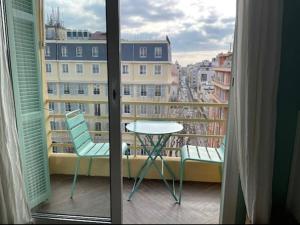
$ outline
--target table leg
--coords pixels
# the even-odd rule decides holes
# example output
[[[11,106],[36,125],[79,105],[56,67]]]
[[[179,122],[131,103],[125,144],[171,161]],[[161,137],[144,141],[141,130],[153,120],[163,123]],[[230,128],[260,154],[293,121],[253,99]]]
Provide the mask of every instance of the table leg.
[[[168,164],[166,163],[161,155],[162,150],[166,143],[169,139],[171,135],[167,134],[169,135],[163,135],[159,136],[159,140],[155,144],[152,137],[153,136],[147,135],[146,136],[150,142],[153,148],[152,152],[148,150],[140,136],[138,134],[137,136],[143,147],[149,156],[137,175],[135,179],[135,182],[131,193],[128,200],[130,201],[135,192],[137,191],[142,181],[149,171],[150,167],[153,165],[159,174],[161,178],[164,182],[167,188],[171,194],[174,198],[176,202],[178,201],[176,196],[175,187],[175,176]],[[173,191],[168,182],[158,167],[155,163],[156,157],[160,157],[162,161],[164,166],[166,166],[167,169],[170,174],[173,178]],[[155,153],[155,157],[151,156]]]

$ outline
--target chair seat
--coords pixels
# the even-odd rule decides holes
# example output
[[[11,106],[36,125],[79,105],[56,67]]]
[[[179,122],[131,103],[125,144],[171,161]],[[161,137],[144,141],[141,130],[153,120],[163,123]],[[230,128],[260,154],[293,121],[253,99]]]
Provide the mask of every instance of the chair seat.
[[[223,163],[224,159],[224,154],[222,150],[218,148],[213,148],[203,147],[188,145],[186,146],[185,146],[181,149],[181,153],[182,161],[190,160],[199,161],[210,163]]]
[[[96,143],[90,142],[84,146],[78,153],[79,156],[82,157],[109,157],[110,153],[109,143]],[[128,148],[126,143],[122,143],[122,154],[124,155],[128,154],[127,153]]]

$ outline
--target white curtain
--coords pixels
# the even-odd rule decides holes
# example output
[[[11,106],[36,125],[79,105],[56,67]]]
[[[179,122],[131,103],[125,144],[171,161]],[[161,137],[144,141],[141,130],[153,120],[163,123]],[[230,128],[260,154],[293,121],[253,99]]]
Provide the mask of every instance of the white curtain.
[[[233,71],[234,82],[233,91],[231,102],[233,109],[234,134],[236,141],[228,148],[237,149],[237,156],[242,188],[244,195],[248,216],[252,223],[265,223],[269,222],[271,212],[272,194],[272,182],[275,140],[276,120],[277,85],[279,80],[281,43],[281,28],[283,8],[283,0],[238,0],[237,5],[237,22],[235,38],[234,60]]]
[[[30,223],[31,219],[30,210],[27,204],[24,186],[19,155],[19,147],[17,131],[13,96],[11,79],[8,68],[8,63],[5,27],[3,6],[3,2],[1,0],[1,6],[0,17],[1,21],[0,26],[0,224],[17,224]]]

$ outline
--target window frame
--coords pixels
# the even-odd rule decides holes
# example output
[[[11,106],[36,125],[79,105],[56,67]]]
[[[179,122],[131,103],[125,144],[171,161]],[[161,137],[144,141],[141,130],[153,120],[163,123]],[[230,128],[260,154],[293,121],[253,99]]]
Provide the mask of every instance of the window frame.
[[[69,64],[67,63],[63,63],[61,64],[62,66],[62,73],[64,74],[68,74],[69,72]]]
[[[61,49],[61,57],[68,57],[68,50],[67,46],[62,46]]]
[[[84,64],[82,63],[76,63],[75,68],[77,76],[78,75],[83,75],[84,73]],[[81,72],[78,70],[81,66]]]
[[[143,97],[147,97],[147,93],[148,95],[147,90],[147,85],[141,85],[140,92],[140,96]]]
[[[157,58],[162,58],[163,52],[163,48],[161,47],[155,47],[154,52],[154,57]],[[157,55],[157,50],[160,50],[158,52],[160,52],[160,54],[158,54]]]
[[[144,46],[143,46],[139,48],[139,54],[140,58],[147,58],[147,54],[148,48]]]
[[[159,76],[162,75],[162,65],[160,64],[154,64],[154,74],[155,76]],[[160,68],[158,71],[157,68]],[[156,72],[159,71],[159,73]]]
[[[99,47],[97,46],[93,46],[92,49],[92,57],[96,57],[94,58],[99,57]]]
[[[139,67],[139,75],[144,76],[148,75],[147,74],[147,65],[145,64],[140,64]],[[146,68],[144,70],[141,68]]]
[[[99,63],[92,63],[92,73],[93,75],[97,75],[101,74],[100,65]],[[95,72],[94,68],[95,70],[95,66],[99,67],[98,68],[98,72]]]
[[[76,57],[83,57],[83,47],[81,46],[77,46],[75,50],[75,53]]]

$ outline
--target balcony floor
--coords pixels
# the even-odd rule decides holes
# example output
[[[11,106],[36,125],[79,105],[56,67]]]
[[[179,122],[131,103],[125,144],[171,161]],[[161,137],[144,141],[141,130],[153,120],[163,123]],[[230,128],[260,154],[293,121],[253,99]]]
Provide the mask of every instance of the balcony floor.
[[[131,202],[127,201],[128,194],[132,188],[133,180],[124,179],[124,223],[129,224],[162,224],[215,224],[219,222],[220,190],[220,184],[199,183],[185,182],[184,187],[184,191],[181,206],[174,204],[174,201],[164,185],[163,181],[144,180],[139,191],[135,195]],[[110,213],[109,179],[96,177],[79,177],[77,189],[73,201],[69,197],[72,180],[71,176],[54,175],[56,176],[51,176],[52,194],[50,201],[39,206],[35,211],[40,212],[79,215],[109,217]]]

